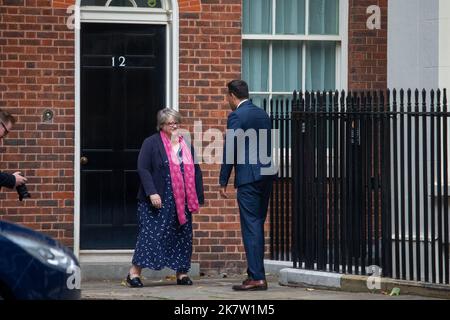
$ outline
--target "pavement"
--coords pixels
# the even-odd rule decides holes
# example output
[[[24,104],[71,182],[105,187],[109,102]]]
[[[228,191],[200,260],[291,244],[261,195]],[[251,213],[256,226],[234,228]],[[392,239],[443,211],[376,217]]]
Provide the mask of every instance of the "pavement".
[[[174,276],[167,276],[161,279],[142,279],[145,288],[128,288],[123,280],[86,280],[82,282],[82,299],[85,300],[439,300],[433,298],[414,295],[407,295],[391,296],[387,293],[382,294],[378,293],[359,293],[331,290],[323,290],[301,287],[290,287],[280,285],[278,276],[272,275],[268,275],[268,281],[269,289],[265,291],[243,292],[236,292],[232,290],[232,285],[241,283],[245,276],[213,276],[193,277],[194,286],[177,286]]]

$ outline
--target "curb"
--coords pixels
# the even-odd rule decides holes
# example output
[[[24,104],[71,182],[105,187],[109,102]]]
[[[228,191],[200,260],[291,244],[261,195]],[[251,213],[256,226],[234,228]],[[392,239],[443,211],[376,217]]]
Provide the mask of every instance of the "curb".
[[[351,275],[347,275],[325,272],[298,269],[288,268],[280,270],[279,279],[279,284],[283,286],[287,286],[310,287],[320,289],[345,291],[349,292],[380,293],[386,292],[390,293],[393,288],[400,288],[400,295],[416,295],[426,297],[445,299],[450,299],[450,285],[434,284],[393,279],[389,278],[380,278],[377,284],[380,289],[369,289],[367,284],[373,284],[373,277],[367,276]]]
[[[264,261],[264,268],[267,276],[267,274],[275,275],[275,276],[279,275],[281,270],[286,269],[292,268],[293,264],[292,262],[286,261],[265,260]]]

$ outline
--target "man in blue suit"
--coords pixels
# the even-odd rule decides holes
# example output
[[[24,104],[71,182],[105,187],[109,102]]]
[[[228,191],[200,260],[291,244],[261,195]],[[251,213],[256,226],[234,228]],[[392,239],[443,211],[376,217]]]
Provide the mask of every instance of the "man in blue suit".
[[[233,286],[234,290],[242,291],[267,290],[264,266],[264,224],[267,214],[268,205],[273,183],[272,161],[270,159],[271,151],[271,121],[266,112],[252,103],[249,99],[248,85],[243,80],[234,80],[227,84],[228,90],[227,99],[233,112],[228,117],[226,138],[220,175],[220,193],[222,197],[227,198],[226,190],[233,166],[235,170],[235,180],[234,185],[237,190],[237,199],[239,207],[242,236],[246,254],[248,267],[247,269],[248,277],[242,284]]]

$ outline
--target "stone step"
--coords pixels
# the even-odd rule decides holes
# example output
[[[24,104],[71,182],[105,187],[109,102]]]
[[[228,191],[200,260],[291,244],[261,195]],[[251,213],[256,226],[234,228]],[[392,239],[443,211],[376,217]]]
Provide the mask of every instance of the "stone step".
[[[83,281],[92,280],[125,280],[131,266],[132,254],[130,253],[106,253],[81,253],[80,256],[81,275]],[[163,279],[168,276],[175,275],[175,271],[167,268],[159,271],[146,269],[143,269],[142,276],[148,279]],[[192,278],[200,276],[200,268],[198,263],[192,263],[189,275]]]

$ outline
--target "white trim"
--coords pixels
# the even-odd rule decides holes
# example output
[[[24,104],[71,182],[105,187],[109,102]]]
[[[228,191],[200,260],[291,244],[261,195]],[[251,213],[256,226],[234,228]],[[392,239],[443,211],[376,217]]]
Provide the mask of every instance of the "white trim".
[[[348,90],[348,36],[349,36],[348,32],[349,26],[348,27],[349,21],[349,0],[340,0],[339,30],[341,37],[340,63],[340,86],[339,90]]]
[[[269,101],[272,99],[273,91],[272,93],[273,79],[273,44],[271,41],[269,44],[269,58],[268,65],[269,63],[268,78],[268,83],[269,97],[268,95]],[[269,111],[270,109],[270,102],[268,105]]]
[[[79,257],[80,249],[80,194],[81,184],[80,177],[80,165],[81,133],[81,121],[80,117],[81,113],[80,90],[80,64],[81,66],[80,45],[81,41],[80,36],[80,28],[76,27],[75,30],[75,44],[74,48],[75,50],[74,54],[75,58],[75,134],[74,132],[75,139],[74,162],[74,252],[75,256]],[[78,4],[75,8],[78,12],[76,18],[80,17]],[[76,3],[77,3],[81,0],[77,0]],[[76,24],[79,25],[77,20]]]
[[[178,85],[179,77],[179,46],[178,42],[179,34],[179,17],[178,4],[177,0],[165,0],[163,3],[163,9],[159,8],[152,9],[142,8],[118,7],[79,7],[81,0],[76,0],[76,9],[81,11],[77,16],[81,20],[76,23],[81,26],[81,23],[114,23],[135,24],[139,23],[152,24],[162,24],[167,26],[166,33],[167,44],[166,57],[166,103],[165,107],[171,107],[178,111],[178,99],[179,89]],[[81,33],[79,28],[75,28],[75,127],[74,178],[74,252],[78,258],[82,252],[83,254],[96,253],[129,253],[132,251],[126,250],[108,250],[80,251],[80,194],[81,190],[80,181],[80,172],[81,124],[80,85],[81,78],[80,69],[80,49]],[[165,4],[170,2],[170,9]]]
[[[117,263],[126,263],[130,264],[135,250],[81,250],[79,256],[79,261],[83,268],[83,264],[96,263],[106,264]]]
[[[304,92],[306,91],[306,64],[307,46],[307,42],[303,40],[302,47],[302,86],[301,90]]]
[[[342,41],[342,36],[338,35],[279,35],[257,34],[243,34],[242,37],[243,40],[264,40],[275,41],[279,40],[290,41]]]
[[[276,33],[276,5],[277,1],[272,1],[272,35],[275,35]]]
[[[268,102],[273,98],[273,94],[273,45],[273,41],[269,42],[269,58],[268,65],[269,63],[268,76],[268,91],[269,89]],[[272,26],[272,30],[271,34],[273,34],[268,38],[276,37],[276,3],[277,1],[272,0],[272,22],[271,20]],[[269,102],[267,106],[268,111],[271,112],[271,106]],[[271,40],[269,39],[257,39],[260,40]]]
[[[172,68],[171,72],[172,78],[172,93],[170,96],[172,97],[171,104],[170,102],[171,107],[178,111],[179,109],[179,48],[179,11],[178,4],[177,0],[170,0],[172,4],[172,39],[171,53],[172,59]]]
[[[119,7],[82,7],[80,18],[83,23],[95,22],[106,23],[131,23],[164,24],[168,23],[170,20],[171,10],[163,9],[160,8],[154,9],[149,13],[149,9],[141,8]]]
[[[172,88],[171,80],[169,76],[166,76],[166,103],[165,107],[169,107],[167,106],[171,104],[169,100],[168,102]],[[166,32],[166,46],[167,50],[170,50],[171,36],[170,29],[167,25]],[[165,67],[167,74],[171,73],[172,71],[171,64],[172,64],[169,58],[167,59],[166,60],[166,67]],[[166,56],[171,56],[172,52],[166,52]]]
[[[309,11],[310,5],[309,0],[305,0],[305,35],[309,35]]]
[[[341,91],[342,89],[341,90],[342,82],[341,84],[342,78],[342,74],[341,76],[342,69],[341,71],[342,60],[342,56],[341,54],[342,46],[340,42],[336,43],[335,51],[336,63],[336,68],[335,73],[336,71],[335,78],[336,90]]]
[[[134,250],[132,249],[128,250],[80,250],[80,254],[90,255],[93,254],[100,254],[104,253],[113,254],[130,254],[134,253]]]

